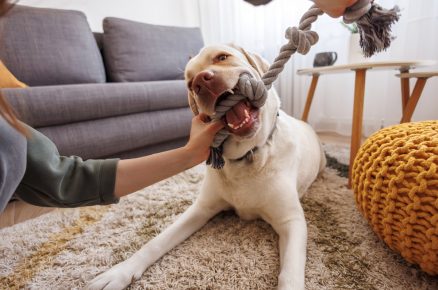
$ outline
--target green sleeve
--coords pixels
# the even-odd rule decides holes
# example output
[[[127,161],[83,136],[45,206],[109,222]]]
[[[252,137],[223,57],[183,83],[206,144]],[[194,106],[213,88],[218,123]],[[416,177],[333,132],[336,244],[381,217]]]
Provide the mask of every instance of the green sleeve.
[[[38,206],[61,207],[74,207],[103,204],[109,204],[118,202],[118,198],[114,196],[115,183],[117,164],[120,159],[89,160],[83,161],[80,157],[74,156],[67,157],[60,156],[55,144],[42,134],[32,128],[28,127],[30,135],[27,144],[27,164],[25,174],[16,191],[17,196],[27,202]]]

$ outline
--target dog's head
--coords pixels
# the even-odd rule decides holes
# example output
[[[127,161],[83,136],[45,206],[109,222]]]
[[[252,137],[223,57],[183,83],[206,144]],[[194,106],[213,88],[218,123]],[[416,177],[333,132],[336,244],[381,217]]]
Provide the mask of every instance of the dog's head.
[[[188,92],[189,104],[194,114],[203,113],[211,117],[214,115],[215,109],[218,104],[234,92],[240,76],[245,73],[249,74],[260,81],[262,75],[268,70],[269,64],[258,55],[250,53],[239,47],[232,45],[216,45],[214,46],[208,46],[202,49],[199,54],[192,58],[187,65],[185,71],[185,76]],[[260,126],[260,120],[263,109],[259,109],[251,105],[247,100],[243,100],[230,109],[223,118],[227,130],[234,135],[240,138],[250,138],[256,134]]]

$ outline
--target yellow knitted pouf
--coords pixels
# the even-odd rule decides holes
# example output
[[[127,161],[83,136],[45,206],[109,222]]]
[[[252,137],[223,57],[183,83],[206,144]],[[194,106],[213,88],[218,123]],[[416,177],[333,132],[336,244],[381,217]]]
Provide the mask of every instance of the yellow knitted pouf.
[[[438,121],[424,121],[426,122],[407,123],[386,128],[377,132],[367,139],[360,149],[354,162],[352,174],[352,185],[354,192],[357,206],[379,237],[383,239],[390,248],[398,252],[408,261],[419,265],[423,271],[433,275],[438,274]]]

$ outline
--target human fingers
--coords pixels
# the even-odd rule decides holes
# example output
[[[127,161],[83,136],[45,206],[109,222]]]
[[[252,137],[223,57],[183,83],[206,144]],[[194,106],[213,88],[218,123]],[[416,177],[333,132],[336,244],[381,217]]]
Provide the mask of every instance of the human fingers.
[[[326,11],[326,15],[327,13],[330,17],[334,18],[337,18],[343,15],[345,11],[345,9],[340,8],[338,9],[333,9],[329,11]]]
[[[199,120],[200,120],[205,123],[207,123],[211,121],[211,118],[207,115],[204,113],[199,113],[197,116]]]
[[[224,127],[224,123],[220,120],[215,120],[217,121],[214,121],[208,124],[208,130],[213,133],[215,134],[216,133]]]

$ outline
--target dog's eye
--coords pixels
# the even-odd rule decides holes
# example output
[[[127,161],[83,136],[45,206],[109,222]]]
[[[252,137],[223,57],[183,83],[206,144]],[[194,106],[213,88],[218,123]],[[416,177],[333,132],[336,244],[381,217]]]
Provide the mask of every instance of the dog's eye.
[[[225,61],[228,57],[229,56],[225,54],[221,54],[217,56],[216,59],[217,62]]]

